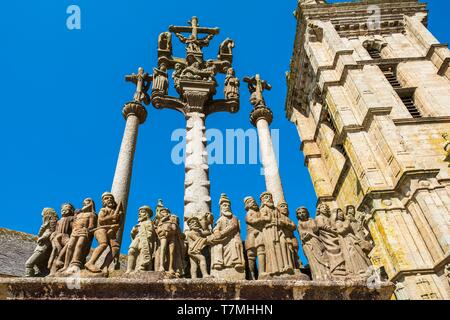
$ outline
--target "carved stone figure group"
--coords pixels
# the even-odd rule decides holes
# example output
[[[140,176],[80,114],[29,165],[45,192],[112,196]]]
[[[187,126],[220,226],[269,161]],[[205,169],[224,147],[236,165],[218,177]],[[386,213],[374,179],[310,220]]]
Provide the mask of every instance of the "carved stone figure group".
[[[332,213],[327,204],[321,204],[317,207],[316,218],[311,220],[308,210],[303,207],[297,209],[296,213],[299,221],[298,230],[303,247],[303,251],[308,259],[313,280],[339,280],[350,278],[367,277],[371,263],[368,256],[372,248],[368,233],[363,226],[363,215],[357,214],[353,206],[347,206],[345,215],[342,209],[338,208]]]
[[[72,204],[66,203],[61,206],[61,219],[59,219],[55,210],[50,208],[44,209],[42,214],[43,218],[43,223],[39,232],[38,244],[33,254],[26,263],[26,276],[68,276],[85,269],[92,273],[100,273],[108,269],[111,264],[119,258],[119,245],[117,241],[117,234],[123,215],[123,209],[121,203],[117,204],[112,193],[103,193],[102,199],[103,206],[97,216],[94,201],[90,198],[84,199],[81,210],[76,210]],[[87,260],[94,237],[97,241],[98,245]]]
[[[239,220],[233,213],[230,200],[225,193],[219,199],[220,216],[214,224],[213,215],[209,212],[192,215],[186,219],[185,232],[181,231],[179,218],[163,205],[161,199],[157,204],[155,218],[152,209],[148,206],[140,207],[138,214],[138,223],[132,228],[126,273],[159,272],[173,277],[208,278],[242,280],[268,279],[278,277],[297,277],[304,280],[306,276],[300,272],[301,265],[298,253],[299,245],[294,231],[298,230],[305,255],[308,259],[313,280],[336,280],[367,276],[370,262],[367,256],[372,248],[367,232],[363,226],[362,215],[355,211],[354,206],[348,206],[345,213],[339,208],[331,212],[327,204],[320,204],[317,209],[316,218],[311,220],[307,208],[297,208],[298,228],[289,217],[288,205],[283,201],[276,206],[271,193],[265,192],[260,195],[260,206],[254,197],[246,197],[243,202],[246,213],[247,237],[244,245],[241,239],[241,228]],[[107,271],[119,257],[119,246],[117,234],[123,219],[123,206],[117,203],[111,193],[103,193],[102,206],[97,216],[94,201],[90,198],[85,199],[81,209],[75,210],[74,206],[68,203],[61,205],[61,219],[52,208],[43,209],[43,220],[36,249],[26,264],[26,276],[67,276],[82,271],[96,274],[103,273],[107,275]],[[94,250],[90,250],[94,237],[98,244]]]

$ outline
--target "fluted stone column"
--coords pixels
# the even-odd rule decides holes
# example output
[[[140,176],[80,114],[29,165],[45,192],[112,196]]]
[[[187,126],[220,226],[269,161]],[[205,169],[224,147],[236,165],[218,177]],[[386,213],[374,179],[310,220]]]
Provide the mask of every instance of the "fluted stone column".
[[[257,128],[259,141],[261,160],[263,165],[266,187],[267,191],[271,192],[276,205],[285,201],[285,199],[276,157],[274,150],[269,127],[273,119],[273,113],[267,106],[261,105],[257,105],[251,113],[250,118],[252,124]]]
[[[122,112],[126,121],[126,125],[120,150],[115,173],[111,192],[114,196],[117,203],[121,202],[124,209],[124,214],[118,235],[118,240],[121,245],[122,242],[122,238],[125,221],[129,193],[132,174],[132,170],[134,157],[136,146],[139,125],[144,123],[147,117],[147,113],[146,109],[142,104],[135,102],[129,102],[124,107]]]

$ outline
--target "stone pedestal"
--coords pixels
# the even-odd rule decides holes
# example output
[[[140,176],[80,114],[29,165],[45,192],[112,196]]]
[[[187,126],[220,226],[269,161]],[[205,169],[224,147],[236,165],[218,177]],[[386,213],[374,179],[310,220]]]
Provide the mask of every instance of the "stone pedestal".
[[[365,282],[320,282],[283,280],[261,281],[229,281],[209,279],[192,280],[188,279],[166,279],[162,280],[146,279],[133,279],[117,278],[99,279],[31,278],[6,278],[0,280],[0,299],[55,300],[61,300],[96,299],[165,300],[169,299],[180,300],[285,300],[387,300],[391,298],[394,290],[393,284],[383,283],[376,289],[371,289],[367,287]]]

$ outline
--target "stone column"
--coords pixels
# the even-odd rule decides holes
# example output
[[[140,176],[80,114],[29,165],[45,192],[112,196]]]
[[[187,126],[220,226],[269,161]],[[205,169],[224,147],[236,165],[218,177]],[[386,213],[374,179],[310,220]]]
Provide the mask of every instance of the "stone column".
[[[146,109],[142,104],[135,102],[129,102],[124,107],[122,112],[126,121],[126,125],[120,150],[115,173],[111,192],[114,196],[117,203],[122,202],[124,210],[124,216],[122,220],[122,224],[119,230],[118,237],[119,244],[121,245],[124,226],[131,180],[133,163],[136,146],[139,125],[145,122],[147,115]]]
[[[277,161],[272,142],[270,130],[270,125],[273,119],[273,113],[267,106],[261,105],[257,105],[251,113],[250,118],[252,124],[257,128],[259,140],[260,153],[263,166],[266,186],[266,188],[273,196],[274,201],[276,205],[285,201],[285,199],[278,166]]]

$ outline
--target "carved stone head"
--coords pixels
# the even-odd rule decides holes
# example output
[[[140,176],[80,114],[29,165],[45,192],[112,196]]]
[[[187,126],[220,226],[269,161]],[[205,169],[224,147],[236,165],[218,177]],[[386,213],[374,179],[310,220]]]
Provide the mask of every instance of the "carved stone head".
[[[281,214],[285,216],[289,216],[289,213],[288,204],[284,202],[280,202],[277,207],[278,210]]]
[[[81,210],[83,212],[95,212],[95,204],[92,198],[87,198],[83,200],[82,206],[83,206]]]
[[[321,203],[317,208],[317,210],[316,215],[319,216],[321,215],[329,218],[330,216],[330,209],[328,205],[324,203]]]
[[[227,196],[227,195],[223,193],[220,198],[219,204],[220,206],[220,210],[221,216],[230,217],[233,215],[231,209],[231,202]]]
[[[257,211],[259,208],[257,203],[254,197],[246,197],[244,200],[244,202],[245,210],[248,211],[251,209]]]
[[[189,230],[200,230],[202,227],[199,219],[195,215],[187,220],[187,225],[188,223]]]
[[[336,221],[345,221],[345,216],[343,210],[339,208],[337,208],[335,213],[335,217]]]
[[[260,197],[261,202],[261,206],[266,206],[270,208],[275,208],[275,206],[272,194],[271,193],[266,191],[267,192],[262,193]]]
[[[48,221],[55,220],[59,219],[58,218],[56,211],[52,208],[44,208],[41,215],[42,215],[43,221],[44,223]]]
[[[138,221],[141,222],[148,221],[153,216],[153,212],[151,208],[148,206],[144,206],[140,208],[139,207],[138,217]]]
[[[117,206],[114,196],[110,193],[108,192],[104,192],[102,196],[102,201],[103,207],[107,207],[113,209]]]
[[[73,205],[69,203],[64,203],[61,207],[61,216],[64,217],[69,217],[74,215],[75,211],[75,209]]]
[[[304,222],[309,220],[310,215],[308,209],[305,207],[301,207],[296,210],[296,215],[299,221],[303,221]]]

